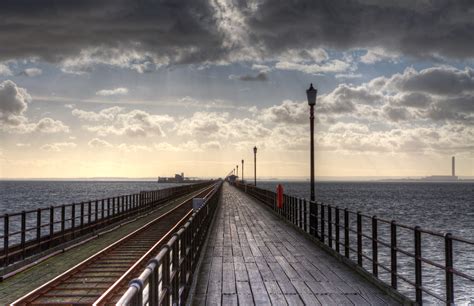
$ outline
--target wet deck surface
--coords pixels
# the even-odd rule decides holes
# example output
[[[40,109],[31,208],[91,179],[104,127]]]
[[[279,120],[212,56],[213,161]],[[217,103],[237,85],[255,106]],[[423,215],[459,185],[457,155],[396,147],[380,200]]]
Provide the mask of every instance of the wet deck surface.
[[[311,241],[289,225],[279,219],[246,194],[226,184],[223,188],[223,200],[221,204],[204,253],[204,258],[198,273],[197,283],[192,301],[193,305],[363,305],[397,305],[398,303],[386,295],[349,268],[322,250]]]

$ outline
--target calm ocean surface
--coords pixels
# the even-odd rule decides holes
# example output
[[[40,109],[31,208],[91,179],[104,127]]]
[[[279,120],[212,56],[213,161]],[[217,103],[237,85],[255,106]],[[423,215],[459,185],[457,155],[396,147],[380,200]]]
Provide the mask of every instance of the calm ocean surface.
[[[393,219],[410,226],[418,225],[424,228],[444,232],[449,232],[474,241],[474,183],[430,183],[324,182],[316,184],[316,197],[318,201],[371,215],[375,215],[387,219]],[[150,181],[0,181],[0,214],[16,212],[30,209],[103,198],[174,186],[176,184],[160,184]],[[474,247],[468,248],[455,242],[455,267],[474,277]],[[271,182],[258,182],[258,186],[274,191],[277,184],[282,183],[287,194],[309,198],[309,182]],[[423,236],[423,256],[440,263],[444,265],[444,248],[443,239],[434,239]],[[423,265],[424,285],[438,293],[444,295],[444,271]],[[457,277],[455,279],[457,302],[466,303],[474,299],[474,285]],[[414,271],[413,259],[399,256],[399,268],[404,276],[414,281],[411,271]],[[413,253],[413,232],[400,230],[399,235],[399,246]],[[388,251],[381,248],[379,252],[380,263],[390,266]],[[388,227],[380,226],[380,238],[388,242]],[[399,287],[412,297],[410,288],[399,281]],[[363,228],[370,236],[370,225],[367,221]],[[368,250],[366,254],[370,256],[370,241],[363,241]],[[389,279],[389,275],[379,269],[382,279]],[[370,271],[371,263],[364,259],[364,266]],[[351,238],[354,243],[356,238]]]

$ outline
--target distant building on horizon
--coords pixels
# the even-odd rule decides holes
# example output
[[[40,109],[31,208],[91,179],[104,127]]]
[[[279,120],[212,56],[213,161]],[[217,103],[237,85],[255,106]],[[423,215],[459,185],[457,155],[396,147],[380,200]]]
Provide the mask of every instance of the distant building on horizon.
[[[458,181],[458,176],[454,175],[456,174],[455,167],[455,156],[452,156],[452,162],[451,162],[452,172],[451,176],[447,175],[435,175],[426,177],[419,179],[422,181],[430,181],[441,182]]]
[[[185,180],[184,173],[180,173],[182,174],[175,174],[175,176],[173,177],[158,177],[158,183],[183,183]]]

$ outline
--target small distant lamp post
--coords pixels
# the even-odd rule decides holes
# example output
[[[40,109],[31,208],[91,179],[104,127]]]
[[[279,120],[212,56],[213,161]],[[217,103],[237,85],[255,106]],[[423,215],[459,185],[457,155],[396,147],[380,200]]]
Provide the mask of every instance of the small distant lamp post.
[[[237,164],[236,166],[236,170],[237,168],[236,173],[237,178],[239,175],[239,171],[238,170],[239,166]]]
[[[310,88],[306,91],[307,95],[308,104],[310,107],[310,156],[311,162],[310,169],[311,187],[311,191],[310,200],[315,202],[315,196],[314,161],[314,107],[316,103],[317,91],[311,83]]]
[[[242,161],[242,175],[241,180],[243,184],[244,182],[244,160],[242,159],[241,163]]]
[[[254,153],[254,184],[256,187],[256,160],[257,148],[256,145],[253,149]]]

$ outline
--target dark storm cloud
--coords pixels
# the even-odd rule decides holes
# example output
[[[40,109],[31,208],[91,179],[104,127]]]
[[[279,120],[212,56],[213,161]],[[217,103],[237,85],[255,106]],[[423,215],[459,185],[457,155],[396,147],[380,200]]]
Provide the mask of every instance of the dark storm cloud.
[[[261,72],[256,75],[252,75],[248,74],[239,76],[231,75],[230,78],[233,79],[237,79],[243,81],[267,81],[268,79],[267,73]]]
[[[292,0],[265,0],[258,7],[258,12],[247,13],[249,26],[252,30],[252,36],[255,43],[264,43],[268,50],[281,50],[291,47],[309,48],[316,46],[324,46],[336,49],[381,47],[387,50],[418,56],[428,56],[439,55],[456,58],[474,58],[474,1],[470,0],[449,1],[445,0],[418,1],[414,0],[388,1],[364,0]]]
[[[0,59],[17,58],[35,56],[54,62],[61,60],[65,57],[77,55],[82,49],[97,47],[127,49],[150,52],[157,55],[174,57],[181,62],[192,62],[221,57],[221,35],[217,30],[212,7],[207,0],[171,0],[153,1],[149,0],[139,1],[112,0],[59,1],[51,0],[8,0],[0,2]]]
[[[2,0],[0,4],[0,60],[37,56],[48,61],[55,62],[78,55],[80,51],[90,48],[132,50],[166,58],[166,63],[200,63],[238,60],[250,56],[248,52],[253,47],[260,56],[271,58],[287,50],[323,47],[340,49],[381,47],[387,50],[418,56],[445,56],[455,58],[474,58],[474,2],[470,0],[449,1],[445,0],[419,1],[331,0],[263,0],[256,3],[252,0],[240,0],[218,5],[213,0],[143,0],[139,1],[111,0],[56,1],[52,0]],[[137,71],[147,71],[147,67],[138,62]],[[150,61],[145,64],[151,67],[154,62]],[[223,11],[230,12],[225,18]]]
[[[438,95],[458,95],[467,92],[474,92],[474,70],[467,68],[464,70],[460,70],[448,67],[435,67],[431,68],[425,69],[418,73],[413,73],[409,72],[397,76],[392,80],[397,88],[401,90],[415,92],[425,92]]]

